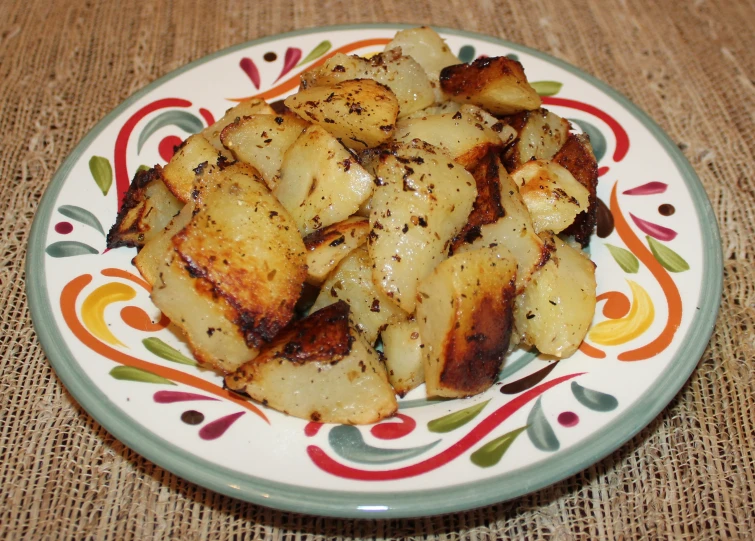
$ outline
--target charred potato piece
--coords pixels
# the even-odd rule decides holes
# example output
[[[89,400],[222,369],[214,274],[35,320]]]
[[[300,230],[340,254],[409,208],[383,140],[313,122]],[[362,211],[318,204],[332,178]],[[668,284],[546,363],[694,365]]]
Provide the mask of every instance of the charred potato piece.
[[[209,174],[197,191],[196,206],[191,222],[172,238],[173,247],[185,266],[193,276],[200,277],[212,285],[214,294],[226,299],[236,311],[233,321],[239,326],[249,347],[259,347],[263,342],[270,341],[291,319],[306,275],[305,248],[291,217],[249,167],[232,166]]]
[[[572,224],[578,214],[588,209],[589,203],[589,192],[583,185],[579,183],[569,171],[557,163],[539,160],[533,160],[516,169],[512,174],[512,178],[519,188],[519,192],[532,218],[533,225],[536,233],[547,231],[558,233],[562,231]]]
[[[509,250],[517,263],[517,276],[516,280],[517,294],[521,293],[535,271],[547,261],[550,253],[549,247],[535,234],[529,213],[519,194],[516,186],[494,153],[490,153],[471,172],[476,182],[478,194],[466,225],[454,239],[451,252],[464,252],[487,246],[501,245]]]
[[[505,152],[504,163],[508,170],[511,171],[533,159],[550,160],[566,142],[569,135],[570,125],[568,121],[545,109],[541,108],[533,111],[526,111],[506,118],[507,125],[515,130],[517,134],[516,142]]]
[[[351,318],[354,325],[364,336],[368,343],[375,344],[380,330],[388,324],[406,318],[407,314],[387,297],[374,283],[372,279],[372,262],[365,247],[360,247],[344,258],[324,283],[311,310],[317,310],[340,300],[347,302],[351,307],[352,314]]]
[[[362,217],[353,217],[317,231],[304,238],[304,242],[306,250],[306,262],[308,270],[307,283],[319,286],[344,257],[366,242],[369,231],[369,219]]]
[[[410,57],[417,61],[426,73],[433,88],[436,102],[444,101],[444,97],[440,88],[439,79],[440,73],[443,68],[461,63],[458,57],[452,53],[445,41],[431,28],[425,26],[398,31],[392,41],[385,48],[385,52],[399,48],[404,56]]]
[[[153,288],[158,284],[160,274],[167,258],[173,250],[172,243],[173,236],[189,224],[193,215],[194,205],[191,202],[183,207],[179,213],[175,216],[162,232],[161,232],[144,245],[133,261],[140,273]]]
[[[373,56],[369,59],[339,53],[330,58],[320,67],[305,72],[301,77],[302,88],[307,89],[318,86],[329,85],[354,79],[370,79],[388,87],[396,97],[399,108],[398,116],[401,118],[433,104],[435,100],[432,86],[424,70],[413,58],[402,55],[400,50],[394,50]]]
[[[383,353],[389,381],[398,395],[403,396],[413,389],[424,383],[424,368],[422,352],[422,343],[417,322],[412,319],[391,323],[380,333],[383,344]]]
[[[163,180],[167,187],[176,198],[183,203],[188,203],[191,199],[191,195],[196,178],[206,167],[213,166],[225,159],[202,135],[195,134],[186,139],[178,149],[163,170]]]
[[[388,87],[369,79],[356,79],[336,83],[312,87],[302,90],[286,99],[285,104],[303,119],[321,126],[349,148],[358,150],[377,146],[391,138],[393,134],[399,106],[396,97]]]
[[[369,252],[374,263],[373,281],[408,314],[414,311],[418,283],[429,274],[447,255],[451,239],[465,224],[476,195],[474,178],[459,165],[455,164],[438,149],[419,140],[406,145],[397,144],[381,153],[377,167],[377,185],[371,201]]]
[[[162,169],[160,165],[148,170],[141,170],[137,172],[125,196],[122,207],[115,222],[107,236],[107,245],[110,249],[122,246],[140,247],[160,233],[180,210],[183,204],[175,198],[165,185],[162,178]]]
[[[224,379],[230,390],[243,392],[265,405],[294,416],[322,423],[369,424],[394,415],[398,408],[394,392],[387,379],[386,371],[377,354],[349,324],[349,306],[342,301],[328,306],[295,323],[261,351],[260,355]]]
[[[437,266],[431,275],[420,283],[418,290],[421,301],[417,305],[416,318],[423,343],[425,380],[428,396],[463,397],[483,392],[495,382],[508,349],[513,319],[512,311],[515,294],[516,263],[510,253],[504,247],[498,246],[456,254]]]
[[[444,68],[440,75],[441,88],[452,100],[463,104],[468,103],[482,107],[494,115],[509,115],[525,110],[539,109],[541,102],[540,97],[528,82],[521,64],[517,61],[504,57],[478,58],[470,64],[460,64]]]
[[[271,190],[275,188],[278,180],[284,154],[309,124],[296,115],[252,115],[238,119],[227,126],[222,130],[220,138],[225,148],[231,151],[237,160],[250,164],[258,170]]]
[[[494,148],[502,149],[503,145],[499,134],[485,125],[476,116],[459,112],[417,117],[398,121],[394,137],[395,141],[405,143],[418,139],[439,148],[455,161],[466,168],[470,168],[484,155]]]
[[[563,233],[571,236],[584,247],[588,245],[597,220],[597,200],[598,166],[588,136],[584,134],[577,135],[571,134],[566,142],[554,157],[552,161],[566,168],[582,186],[589,191],[588,207],[577,215],[574,221]]]
[[[554,251],[549,261],[535,273],[522,295],[517,297],[514,314],[516,332],[521,343],[527,346],[534,346],[542,353],[562,358],[569,357],[577,350],[587,332],[594,315],[596,300],[595,264],[580,250],[573,248],[556,237],[549,237],[548,242],[553,244]]]
[[[235,106],[227,110],[224,116],[202,131],[201,135],[206,138],[215,149],[222,153],[225,153],[225,148],[221,141],[221,133],[225,127],[236,121],[236,119],[259,114],[275,114],[274,110],[262,99],[253,98],[241,102]]]
[[[373,178],[339,142],[323,128],[318,125],[312,125],[290,146],[284,156],[281,168],[280,179],[273,193],[281,203],[290,213],[302,236],[306,236],[322,228],[344,220],[356,212],[361,204],[369,198],[374,188]]]

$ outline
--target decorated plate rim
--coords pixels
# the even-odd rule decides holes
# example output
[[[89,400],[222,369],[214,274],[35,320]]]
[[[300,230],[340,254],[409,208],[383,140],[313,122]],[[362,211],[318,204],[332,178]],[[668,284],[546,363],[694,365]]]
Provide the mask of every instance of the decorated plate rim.
[[[27,293],[34,327],[53,368],[67,389],[88,413],[119,441],[154,463],[185,479],[217,492],[250,502],[282,510],[347,518],[391,518],[433,515],[466,510],[512,499],[548,486],[583,470],[618,449],[658,416],[684,385],[699,361],[712,334],[721,300],[723,274],[720,234],[710,202],[696,173],[676,145],[650,117],[612,87],[566,62],[537,50],[498,38],[469,31],[433,26],[441,33],[484,41],[529,54],[565,70],[609,95],[646,128],[673,161],[689,191],[695,210],[700,217],[703,255],[702,292],[695,316],[668,366],[636,400],[635,404],[612,422],[561,453],[558,460],[535,464],[483,480],[436,489],[410,491],[394,494],[366,491],[315,489],[257,478],[207,461],[143,428],[97,388],[74,358],[48,308],[52,305],[45,282],[44,244],[57,197],[63,187],[71,169],[85,149],[125,110],[139,99],[170,80],[209,61],[247,47],[309,34],[365,29],[374,30],[398,30],[420,25],[381,23],[314,27],[268,36],[231,46],[191,62],[154,81],[126,99],[92,128],[69,155],[54,176],[42,198],[31,229],[26,261]]]

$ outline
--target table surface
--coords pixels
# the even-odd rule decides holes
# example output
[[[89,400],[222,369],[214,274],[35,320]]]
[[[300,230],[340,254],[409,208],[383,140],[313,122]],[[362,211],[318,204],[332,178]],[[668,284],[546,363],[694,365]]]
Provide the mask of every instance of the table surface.
[[[753,257],[755,210],[755,68],[753,64],[755,8],[751,2],[732,0],[663,2],[610,0],[499,2],[488,0],[406,1],[378,0],[361,3],[309,0],[268,2],[134,0],[90,1],[0,0],[0,317],[2,321],[0,381],[0,539],[271,539],[374,538],[472,539],[492,537],[574,539],[751,539],[755,530],[755,280]],[[135,91],[175,68],[225,47],[264,36],[311,26],[367,22],[404,22],[464,29],[496,36],[547,52],[607,82],[651,115],[673,139],[696,170],[712,203],[723,238],[724,288],[720,315],[710,343],[691,378],[663,413],[623,447],[585,471],[526,497],[476,510],[428,518],[360,521],[317,518],[264,508],[225,497],[185,481],[146,460],[113,438],[76,403],[54,374],[32,328],[25,292],[24,260],[31,223],[42,194],[65,157],[96,122]]]

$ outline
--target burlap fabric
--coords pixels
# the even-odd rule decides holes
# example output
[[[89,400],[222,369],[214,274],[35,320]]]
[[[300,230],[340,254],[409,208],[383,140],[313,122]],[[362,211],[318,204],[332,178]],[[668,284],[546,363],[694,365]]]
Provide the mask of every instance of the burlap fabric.
[[[753,539],[755,535],[755,280],[752,240],[755,236],[755,141],[754,38],[755,11],[752,2],[733,0],[667,2],[599,0],[504,2],[481,0],[340,2],[307,0],[271,2],[128,0],[121,2],[1,0],[0,9],[0,313],[2,319],[0,383],[0,539],[343,539],[366,538],[452,539]],[[274,511],[225,497],[183,481],[124,447],[77,405],[53,373],[33,331],[25,296],[23,263],[30,226],[41,195],[65,157],[98,120],[136,90],[173,69],[223,47],[270,34],[316,25],[382,21],[433,24],[487,33],[540,49],[574,64],[613,86],[650,114],[676,141],[699,175],[712,202],[722,232],[725,282],[721,313],[711,341],[694,375],[667,409],[632,441],[584,472],[532,495],[470,512],[410,520],[368,521],[333,520]]]

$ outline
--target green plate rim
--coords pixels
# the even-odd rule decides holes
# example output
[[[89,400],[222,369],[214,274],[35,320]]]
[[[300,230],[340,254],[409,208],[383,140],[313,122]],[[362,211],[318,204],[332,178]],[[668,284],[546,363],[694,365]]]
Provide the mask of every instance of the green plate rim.
[[[722,251],[718,224],[703,186],[692,167],[674,143],[649,116],[613,88],[570,64],[543,52],[499,38],[452,28],[432,27],[442,33],[488,42],[532,55],[564,69],[603,91],[618,102],[648,129],[674,162],[689,190],[696,211],[700,217],[703,251],[702,291],[697,314],[668,367],[636,401],[634,407],[619,415],[613,422],[562,453],[557,460],[540,463],[473,483],[453,485],[440,489],[418,490],[399,494],[316,489],[270,481],[237,472],[202,459],[142,428],[96,387],[74,359],[49,309],[52,305],[45,283],[44,243],[54,209],[53,205],[75,162],[92,141],[129,106],[154,89],[183,73],[209,61],[247,47],[314,33],[367,29],[393,31],[422,25],[381,23],[313,27],[256,39],[229,47],[189,63],[165,75],[133,94],[102,119],[77,145],[54,176],[42,198],[31,229],[26,260],[27,296],[36,333],[57,375],[71,394],[94,419],[117,439],[142,456],[180,477],[217,492],[256,504],[287,511],[345,518],[391,518],[416,517],[463,511],[512,499],[538,490],[578,473],[618,449],[658,416],[684,385],[699,361],[712,334],[720,305],[723,282]]]

